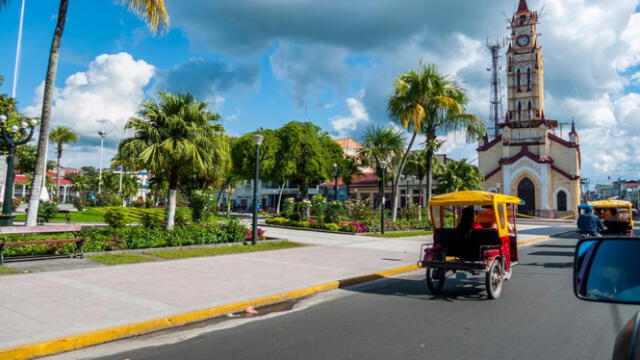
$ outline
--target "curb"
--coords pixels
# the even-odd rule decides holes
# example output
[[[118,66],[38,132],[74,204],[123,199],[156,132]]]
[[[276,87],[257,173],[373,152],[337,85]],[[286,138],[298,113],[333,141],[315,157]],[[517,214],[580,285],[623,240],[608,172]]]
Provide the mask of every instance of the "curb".
[[[556,237],[568,234],[576,231],[574,230],[570,230],[550,235],[545,235],[532,238],[527,240],[519,241],[518,241],[517,245],[520,246],[527,245],[542,241],[547,240],[553,237]]]
[[[203,321],[226,314],[241,311],[250,306],[257,307],[283,301],[312,295],[318,293],[345,287],[386,277],[418,269],[417,265],[414,264],[350,278],[324,283],[309,287],[275,294],[269,296],[202,309],[155,319],[87,332],[4,349],[0,349],[0,360],[31,359],[37,357],[57,354],[107,342],[145,334],[157,331]]]

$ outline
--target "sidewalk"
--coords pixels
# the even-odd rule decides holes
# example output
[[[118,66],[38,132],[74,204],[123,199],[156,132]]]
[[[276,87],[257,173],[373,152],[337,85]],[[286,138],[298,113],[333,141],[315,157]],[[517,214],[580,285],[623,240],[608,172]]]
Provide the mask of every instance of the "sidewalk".
[[[274,251],[116,266],[6,276],[0,277],[0,349],[121,325],[232,303],[395,268],[416,263],[421,243],[431,241],[431,237],[419,237],[387,239],[269,228],[269,235],[312,245],[307,247]],[[522,226],[522,239],[533,238],[549,232],[548,228]]]

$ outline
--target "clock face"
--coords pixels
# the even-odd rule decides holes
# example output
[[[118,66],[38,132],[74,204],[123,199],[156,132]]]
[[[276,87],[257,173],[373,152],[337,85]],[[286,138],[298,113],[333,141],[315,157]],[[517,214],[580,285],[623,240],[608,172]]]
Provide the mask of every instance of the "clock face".
[[[517,38],[517,44],[521,47],[527,46],[529,44],[530,40],[529,36],[527,35],[522,35]]]

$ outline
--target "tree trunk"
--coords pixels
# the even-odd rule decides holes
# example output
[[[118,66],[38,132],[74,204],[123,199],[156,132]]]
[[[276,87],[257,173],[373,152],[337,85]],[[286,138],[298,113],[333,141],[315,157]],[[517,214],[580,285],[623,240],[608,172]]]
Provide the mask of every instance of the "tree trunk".
[[[54,89],[61,41],[64,29],[69,0],[60,0],[57,24],[54,33],[50,51],[43,98],[42,111],[40,122],[40,131],[38,141],[38,145],[35,168],[30,193],[27,217],[25,224],[28,226],[33,226],[37,225],[38,210],[40,193],[43,185],[43,177],[45,170],[45,160],[49,131],[49,123],[51,115],[52,98]]]
[[[173,171],[170,176],[169,187],[169,195],[167,211],[167,216],[166,229],[170,231],[173,230],[175,223],[175,216],[177,196],[177,174]]]
[[[419,182],[419,204],[422,208],[424,205],[424,198],[423,200],[424,194],[423,182],[423,178],[421,175]]]
[[[276,210],[276,214],[279,214],[280,212],[281,203],[283,191],[286,184],[286,181],[283,181],[281,186],[280,188],[277,205]]]
[[[433,145],[437,137],[436,136],[435,129],[431,129],[427,132],[427,136],[426,143],[427,143],[426,150],[426,165],[425,169],[426,179],[426,199],[425,208],[427,208],[432,192],[432,162],[434,155],[434,147],[430,145]]]
[[[402,158],[399,166],[399,170],[395,178],[395,184],[393,189],[394,203],[392,214],[392,221],[395,223],[397,219],[397,213],[399,198],[399,178],[403,171],[409,154],[417,135],[415,130],[412,137]],[[408,200],[408,193],[407,198]]]
[[[230,200],[233,193],[233,188],[230,183],[228,186],[227,197],[227,217],[230,217],[231,205],[231,200]]]
[[[60,190],[60,170],[61,150],[61,146],[58,147],[57,156],[57,160],[56,179],[56,196],[59,200],[60,198],[59,194]]]

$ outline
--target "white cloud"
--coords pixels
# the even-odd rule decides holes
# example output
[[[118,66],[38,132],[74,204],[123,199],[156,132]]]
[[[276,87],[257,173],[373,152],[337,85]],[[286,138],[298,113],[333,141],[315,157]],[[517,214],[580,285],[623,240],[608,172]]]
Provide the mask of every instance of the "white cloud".
[[[346,116],[339,116],[332,119],[331,123],[333,131],[336,137],[346,137],[351,136],[354,131],[363,129],[365,125],[371,121],[366,108],[360,99],[354,98],[347,98],[346,103],[349,109],[350,114]]]
[[[72,128],[80,137],[80,144],[68,150],[67,161],[75,166],[87,164],[92,159],[96,159],[97,148],[87,149],[87,145],[99,146],[98,133],[102,126],[97,120],[105,119],[105,130],[108,134],[107,143],[109,147],[114,147],[122,136],[125,123],[131,117],[135,115],[144,96],[143,90],[149,83],[155,71],[154,67],[142,60],[134,60],[130,54],[124,52],[116,54],[104,54],[97,57],[90,63],[87,71],[75,73],[66,79],[64,87],[56,91],[53,101],[51,127],[60,125]],[[34,105],[27,107],[24,111],[27,116],[40,116],[42,84],[36,91]],[[105,157],[105,164],[108,164],[110,157]]]

